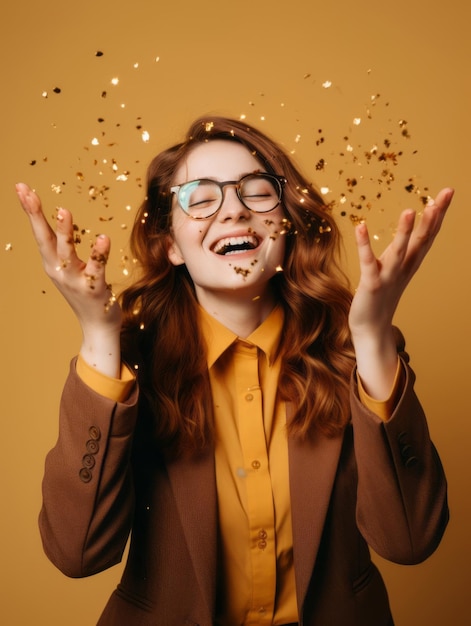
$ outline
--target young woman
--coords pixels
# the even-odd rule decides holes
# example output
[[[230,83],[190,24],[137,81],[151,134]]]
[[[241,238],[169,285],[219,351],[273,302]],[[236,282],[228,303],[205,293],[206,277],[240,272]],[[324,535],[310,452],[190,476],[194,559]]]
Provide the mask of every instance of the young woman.
[[[436,550],[448,521],[446,483],[440,460],[430,440],[423,412],[413,390],[414,380],[402,338],[391,322],[400,297],[435,239],[454,192],[446,188],[426,206],[419,224],[414,229],[414,211],[402,212],[395,237],[379,259],[374,257],[365,224],[356,227],[361,276],[353,298],[338,263],[339,231],[321,197],[275,142],[241,121],[215,117],[195,121],[183,142],[158,155],[148,169],[147,196],[135,220],[131,241],[140,272],[135,283],[122,294],[119,305],[104,277],[110,242],[106,236],[99,236],[86,263],[75,254],[71,213],[58,210],[56,235],[45,219],[38,196],[23,183],[16,186],[20,201],[30,219],[46,270],[75,312],[84,333],[79,357],[73,361],[61,402],[59,439],[46,460],[40,527],[47,555],[67,576],[89,576],[119,562],[131,531],[131,545],[123,578],[98,621],[101,626],[265,625],[348,626],[389,626],[393,623],[384,584],[369,555],[368,544],[386,559],[405,564],[419,563]]]

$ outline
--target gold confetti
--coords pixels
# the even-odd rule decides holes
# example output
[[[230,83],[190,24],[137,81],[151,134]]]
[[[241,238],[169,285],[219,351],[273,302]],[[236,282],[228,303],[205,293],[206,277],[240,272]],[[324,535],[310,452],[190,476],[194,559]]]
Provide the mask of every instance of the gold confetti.
[[[251,270],[247,268],[238,267],[234,267],[234,271],[238,274],[242,275],[245,279],[251,272]]]

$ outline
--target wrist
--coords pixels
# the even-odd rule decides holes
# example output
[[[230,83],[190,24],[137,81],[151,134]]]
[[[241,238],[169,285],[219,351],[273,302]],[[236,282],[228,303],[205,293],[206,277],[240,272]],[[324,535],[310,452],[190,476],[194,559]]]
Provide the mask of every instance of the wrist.
[[[120,333],[119,329],[103,329],[95,328],[82,329],[83,333],[82,345],[80,351],[81,356],[88,364],[99,372],[113,378],[119,378],[121,366],[121,350]]]
[[[377,400],[383,400],[389,397],[397,371],[398,354],[392,325],[389,328],[372,332],[352,333],[352,341],[355,351],[358,374],[367,393]]]

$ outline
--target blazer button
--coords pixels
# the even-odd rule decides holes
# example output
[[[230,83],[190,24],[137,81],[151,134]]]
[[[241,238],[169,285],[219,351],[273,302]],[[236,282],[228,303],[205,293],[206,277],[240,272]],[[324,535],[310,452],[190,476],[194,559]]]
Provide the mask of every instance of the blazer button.
[[[404,444],[407,438],[407,433],[404,431],[402,431],[397,437],[399,444]]]
[[[405,467],[411,467],[415,466],[418,462],[418,458],[415,456],[411,456],[407,458],[404,463]]]
[[[96,440],[89,439],[86,443],[86,449],[88,453],[92,454],[96,454],[99,450],[99,445]]]
[[[95,426],[91,426],[89,429],[88,433],[91,439],[97,441],[100,439],[101,435],[100,429],[99,428]]]
[[[84,467],[80,469],[79,476],[81,481],[82,479],[82,482],[87,483],[92,479],[92,473],[86,468]]]
[[[87,454],[83,456],[82,460],[82,464],[84,468],[91,469],[95,466],[95,460],[94,456],[90,454]]]

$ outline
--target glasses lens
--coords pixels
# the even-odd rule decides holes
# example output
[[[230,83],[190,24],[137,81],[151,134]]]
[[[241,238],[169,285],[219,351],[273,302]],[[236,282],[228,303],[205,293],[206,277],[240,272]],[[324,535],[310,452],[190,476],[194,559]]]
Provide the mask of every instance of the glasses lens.
[[[221,204],[222,192],[218,185],[208,180],[197,180],[185,184],[180,187],[178,198],[179,203],[183,210],[192,217],[198,219],[202,219],[210,216],[216,212]]]
[[[279,204],[281,197],[281,185],[277,179],[268,175],[258,174],[245,176],[241,181],[240,186],[240,196],[243,202],[250,210],[261,213],[273,210]]]

